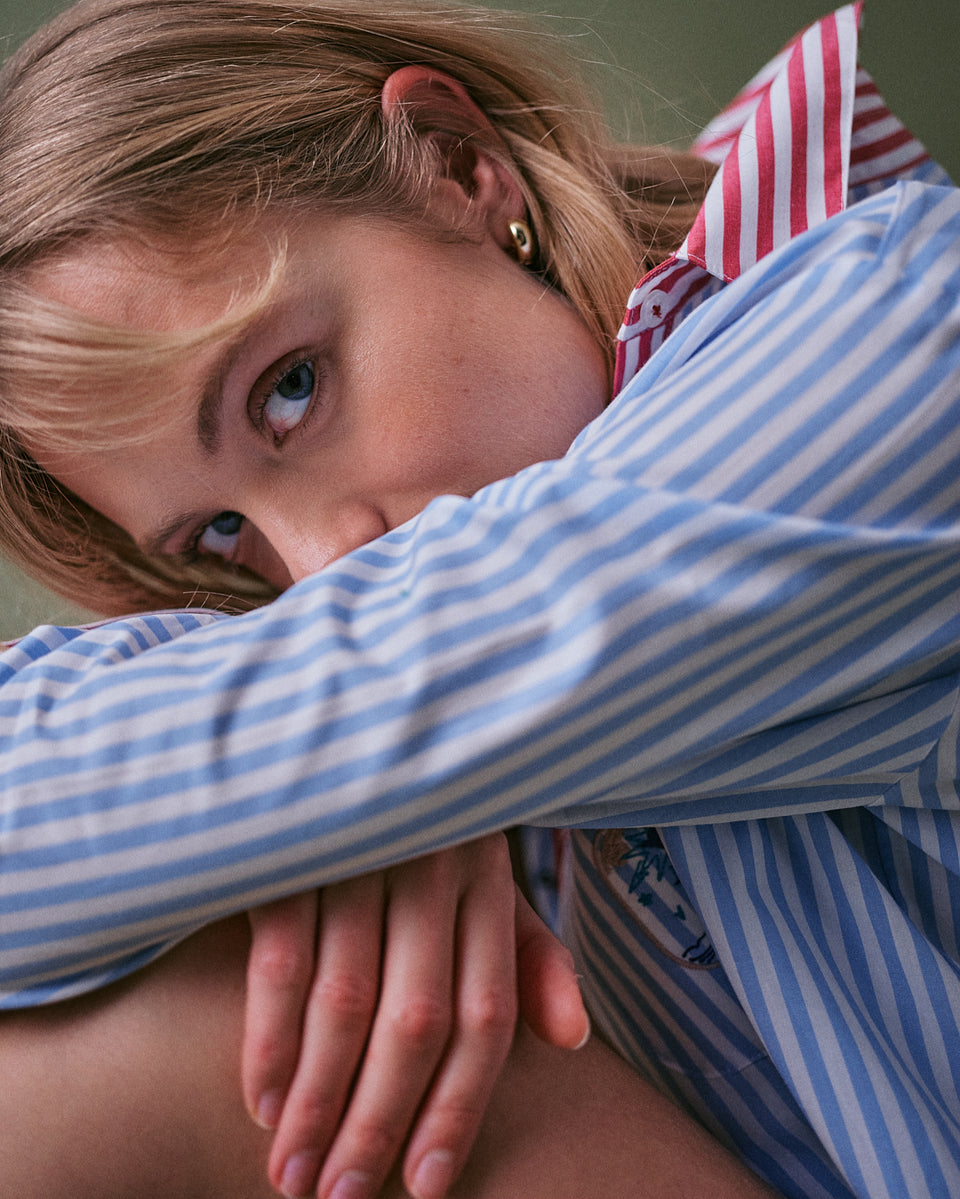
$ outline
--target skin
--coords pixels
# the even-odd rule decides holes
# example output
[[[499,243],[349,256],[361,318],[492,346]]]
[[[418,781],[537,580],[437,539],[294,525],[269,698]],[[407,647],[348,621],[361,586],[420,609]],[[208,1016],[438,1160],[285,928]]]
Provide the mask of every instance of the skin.
[[[249,933],[242,917],[206,928],[134,978],[76,1001],[0,1017],[0,1172],[6,1193],[25,1199],[268,1199],[271,1192],[264,1175],[270,1138],[246,1119],[236,1079]],[[520,1030],[467,1166],[451,1193],[452,1199],[698,1199],[707,1190],[718,1199],[770,1199],[768,1188],[597,1041],[575,1055],[549,1046]],[[379,1193],[382,1199],[401,1199],[408,1194],[395,1174]]]
[[[438,494],[471,495],[483,485],[543,459],[561,456],[582,427],[600,412],[607,398],[606,365],[599,349],[572,308],[517,265],[492,239],[435,241],[382,221],[322,214],[290,226],[279,222],[197,271],[182,276],[167,254],[91,243],[43,272],[39,282],[49,295],[95,317],[132,329],[183,330],[214,322],[224,314],[234,293],[268,270],[270,245],[284,235],[288,254],[268,308],[237,338],[188,357],[157,380],[136,380],[170,397],[145,441],[115,447],[106,458],[79,451],[43,455],[43,464],[71,489],[126,530],[145,548],[172,555],[206,547],[284,587],[409,519]],[[216,435],[202,435],[198,413],[210,379],[215,383],[206,421],[216,425]],[[210,523],[231,512],[244,517],[238,533],[222,533]],[[305,394],[304,401],[283,401],[281,389]]]

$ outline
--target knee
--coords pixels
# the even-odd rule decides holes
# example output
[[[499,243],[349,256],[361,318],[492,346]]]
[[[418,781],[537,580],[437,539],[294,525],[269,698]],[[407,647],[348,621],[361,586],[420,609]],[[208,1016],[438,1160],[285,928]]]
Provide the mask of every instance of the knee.
[[[27,1199],[111,1199],[177,1195],[187,1199],[217,1199],[225,1193],[243,1199],[265,1199],[273,1194],[266,1180],[267,1136],[255,1127],[243,1109],[239,1077],[239,1051],[247,944],[245,922],[238,919],[209,927],[133,978],[96,994],[48,1008],[4,1015],[0,1022],[0,1170],[5,1192]]]

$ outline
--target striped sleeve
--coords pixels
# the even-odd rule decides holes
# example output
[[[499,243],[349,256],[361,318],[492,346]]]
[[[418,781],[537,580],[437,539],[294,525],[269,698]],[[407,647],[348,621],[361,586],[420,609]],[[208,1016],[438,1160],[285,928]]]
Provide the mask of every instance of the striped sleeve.
[[[938,744],[956,703],[960,386],[960,206],[956,192],[912,185],[878,195],[773,254],[693,315],[565,457],[463,498],[441,497],[412,522],[293,588],[271,607],[148,645],[142,621],[113,624],[53,647],[50,633],[22,644],[0,691],[1,982],[7,1006],[41,1001],[102,984],[201,923],[266,899],[514,824],[699,823],[876,803],[916,772]],[[924,805],[957,804],[953,784],[923,796]]]

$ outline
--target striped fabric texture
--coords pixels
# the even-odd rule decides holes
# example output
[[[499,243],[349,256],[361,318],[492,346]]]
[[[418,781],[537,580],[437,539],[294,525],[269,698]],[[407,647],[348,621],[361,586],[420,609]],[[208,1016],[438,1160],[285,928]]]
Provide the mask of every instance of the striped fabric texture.
[[[565,828],[560,921],[580,963],[595,1022],[616,1047],[789,1196],[941,1197],[960,1195],[960,715],[960,197],[899,132],[855,66],[856,6],[805,32],[723,136],[738,186],[720,176],[685,250],[637,288],[623,333],[625,388],[560,461],[538,465],[467,498],[440,497],[413,521],[298,584],[267,609],[232,619],[205,612],[154,614],[84,630],[41,627],[0,658],[0,1004],[25,1007],[90,989],[137,968],[204,922],[307,885],[320,884],[517,823]],[[785,142],[807,198],[802,226],[713,276],[714,213],[729,214],[740,250],[762,223],[744,180],[753,172],[765,197],[780,160],[743,168],[768,96],[774,149]],[[848,162],[840,174],[866,196],[811,202],[834,136]],[[793,113],[803,103],[808,135],[798,150]],[[879,175],[863,147],[884,144]]]
[[[857,36],[863,3],[849,5],[805,30],[766,66],[697,139],[693,149],[721,167],[688,237],[675,256],[649,273],[632,293],[619,337],[617,389],[631,376],[684,317],[723,282],[737,277],[771,250],[894,180],[918,179],[947,185],[950,181],[924,149],[887,108],[871,79],[857,64]]]

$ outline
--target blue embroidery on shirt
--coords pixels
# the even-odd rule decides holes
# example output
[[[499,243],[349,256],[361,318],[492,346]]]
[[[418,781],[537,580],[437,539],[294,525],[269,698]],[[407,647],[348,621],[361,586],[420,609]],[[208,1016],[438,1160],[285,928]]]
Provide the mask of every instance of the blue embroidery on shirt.
[[[633,917],[645,935],[670,959],[690,969],[708,969],[718,965],[716,953],[708,935],[692,906],[656,828],[603,829],[593,840],[594,863],[620,902]]]

